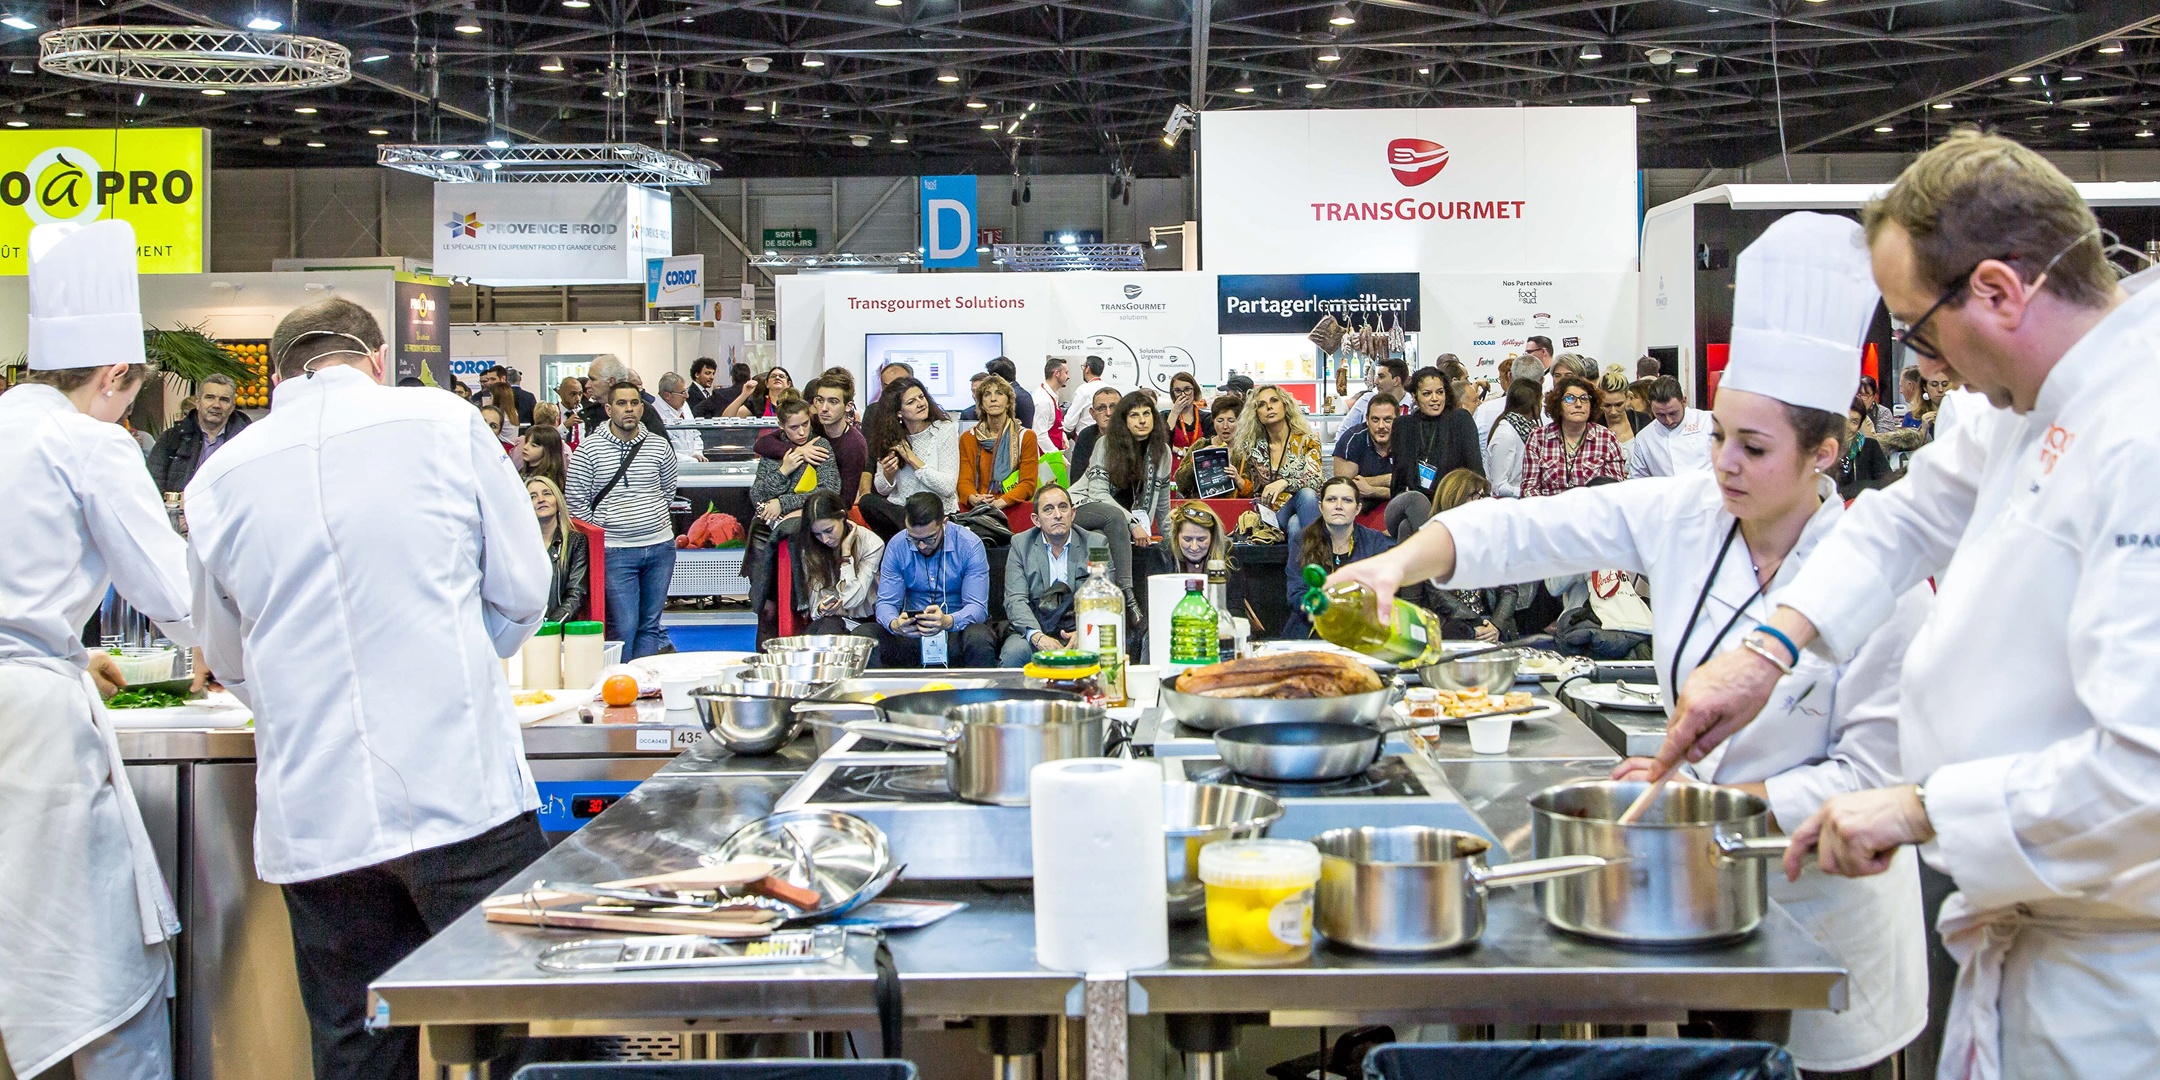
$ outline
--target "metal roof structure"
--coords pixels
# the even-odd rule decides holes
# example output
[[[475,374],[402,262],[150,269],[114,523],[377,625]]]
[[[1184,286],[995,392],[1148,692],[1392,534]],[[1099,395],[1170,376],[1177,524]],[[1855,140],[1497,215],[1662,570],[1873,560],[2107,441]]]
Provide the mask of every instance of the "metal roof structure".
[[[1804,151],[1916,151],[1954,122],[1993,124],[2040,148],[2141,147],[2160,111],[2160,2],[2138,0],[1304,0],[323,0],[306,5],[286,32],[326,38],[352,50],[352,80],[329,89],[227,93],[118,90],[39,71],[36,29],[0,31],[9,66],[0,105],[36,126],[199,124],[214,129],[220,162],[235,165],[365,164],[379,142],[479,142],[495,126],[514,140],[572,144],[643,142],[713,159],[730,175],[830,175],[949,171],[1110,171],[1172,176],[1190,169],[1189,147],[1163,148],[1160,129],[1177,103],[1220,109],[1636,104],[1644,166],[1735,166]],[[89,24],[230,27],[241,9],[204,0],[115,0],[66,11]],[[58,7],[17,10],[16,22],[44,25]]]
[[[650,186],[703,185],[711,181],[712,165],[676,153],[634,144],[500,144],[384,144],[377,147],[377,164],[448,182],[623,182]]]

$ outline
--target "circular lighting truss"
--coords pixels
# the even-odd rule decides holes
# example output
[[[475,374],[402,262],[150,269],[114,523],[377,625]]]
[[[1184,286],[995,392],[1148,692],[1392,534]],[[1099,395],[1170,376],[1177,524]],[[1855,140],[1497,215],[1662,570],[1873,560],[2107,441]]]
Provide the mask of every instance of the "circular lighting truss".
[[[41,35],[39,65],[46,72],[96,82],[140,87],[282,91],[336,86],[351,79],[351,52],[346,46],[316,37],[200,27],[136,26],[82,26],[53,30]]]

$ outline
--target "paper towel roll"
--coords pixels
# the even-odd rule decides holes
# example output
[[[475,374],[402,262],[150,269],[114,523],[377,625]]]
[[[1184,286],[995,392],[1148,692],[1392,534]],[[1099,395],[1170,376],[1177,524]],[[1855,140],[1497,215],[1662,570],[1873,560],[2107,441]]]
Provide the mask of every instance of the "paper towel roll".
[[[1085,758],[1044,762],[1030,772],[1036,956],[1040,966],[1062,971],[1115,972],[1161,966],[1168,959],[1165,848],[1162,819],[1162,772],[1154,761]]]
[[[1167,671],[1170,660],[1172,637],[1170,631],[1172,614],[1176,606],[1186,596],[1185,586],[1188,579],[1197,575],[1185,573],[1151,575],[1148,579],[1147,596],[1149,628],[1149,663]]]

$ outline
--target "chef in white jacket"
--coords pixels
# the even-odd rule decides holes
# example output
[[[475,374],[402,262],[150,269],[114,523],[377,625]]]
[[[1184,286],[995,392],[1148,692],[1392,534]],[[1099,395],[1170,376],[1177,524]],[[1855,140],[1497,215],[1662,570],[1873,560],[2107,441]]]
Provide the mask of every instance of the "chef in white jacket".
[[[171,526],[135,441],[116,422],[129,411],[146,373],[132,226],[110,219],[85,226],[42,224],[29,235],[28,381],[0,399],[0,658],[0,804],[8,808],[0,845],[0,1041],[15,1076],[32,1077],[70,1058],[81,1080],[153,1080],[173,1074],[167,1007],[172,974],[168,943],[180,925],[136,804],[99,690],[119,682],[111,658],[83,649],[81,631],[111,587],[180,645],[192,645],[183,541]]]
[[[1866,328],[1877,302],[1856,222],[1827,215],[1793,214],[1780,219],[1740,256],[1737,269],[1733,355],[1715,407],[1716,441],[1710,469],[1572,491],[1542,499],[1479,501],[1435,517],[1416,537],[1387,553],[1337,572],[1390,593],[1398,583],[1434,577],[1450,588],[1469,588],[1614,567],[1648,575],[1653,585],[1653,645],[1661,690],[1668,701],[1705,659],[1731,649],[1781,649],[1756,627],[1771,613],[1764,593],[1794,579],[1845,511],[1831,481]],[[1695,778],[1746,789],[1766,799],[1778,828],[1796,830],[1828,797],[1894,782],[1899,775],[1897,674],[1910,634],[1927,612],[1931,596],[1923,586],[1885,600],[1892,622],[1844,662],[1806,655],[1777,681],[1773,698],[1777,721],[1759,724],[1691,768]],[[1909,855],[1880,877],[1854,880],[1811,871],[1792,883],[1774,880],[1771,895],[1850,971],[1846,1010],[1795,1012],[1789,1046],[1796,1063],[1813,1073],[1863,1069],[1891,1056],[1925,1027],[1927,988],[1918,864]],[[1648,761],[1625,762],[1615,776],[1640,777]]]
[[[254,710],[257,757],[256,871],[283,888],[314,1047],[315,1080],[413,1077],[418,1063],[414,1028],[365,1032],[367,984],[546,851],[534,812],[540,806],[500,659],[515,653],[542,620],[552,572],[528,498],[501,445],[469,405],[435,389],[380,386],[385,350],[381,328],[363,307],[333,297],[288,313],[270,340],[274,407],[199,470],[186,488],[193,600],[209,665]]]
[[[2101,253],[2098,224],[2070,181],[2040,156],[2006,139],[1961,132],[1919,158],[1867,215],[1875,277],[1912,350],[1939,360],[1994,407],[1964,410],[1914,457],[1906,479],[1860,497],[1799,578],[1777,592],[1773,626],[1812,654],[1845,657],[1893,616],[1889,599],[1931,575],[1939,588],[1935,611],[1915,636],[1905,660],[1900,727],[1906,784],[1836,797],[1794,834],[1793,870],[1810,841],[1819,845],[1809,863],[1847,874],[1874,874],[1910,844],[1957,883],[1938,920],[1945,944],[1960,965],[1938,1076],[2147,1079],[2160,1074],[2160,504],[2152,480],[2160,439],[2149,405],[2160,395],[2160,289],[2120,287]],[[1683,692],[1659,761],[1698,756],[1756,715],[1771,679],[1761,658],[1744,654],[1714,660]]]

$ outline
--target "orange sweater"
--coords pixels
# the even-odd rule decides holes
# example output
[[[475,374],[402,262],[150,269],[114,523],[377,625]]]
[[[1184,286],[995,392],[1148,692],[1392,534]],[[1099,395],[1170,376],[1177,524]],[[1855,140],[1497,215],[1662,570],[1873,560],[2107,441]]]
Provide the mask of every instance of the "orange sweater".
[[[1031,501],[1038,485],[1039,450],[1034,430],[1022,428],[1016,462],[1016,482],[1009,491],[999,491],[993,476],[995,465],[994,443],[985,443],[977,436],[978,425],[960,433],[960,460],[957,485],[958,502],[963,509],[971,504],[971,497],[978,493],[998,496],[1003,507]]]

